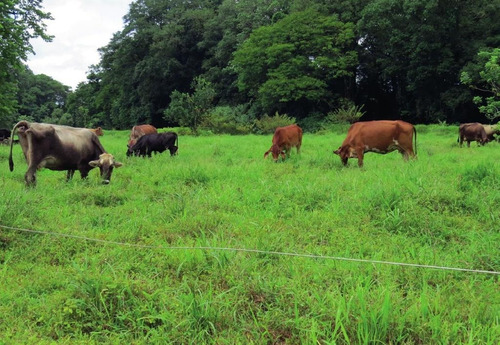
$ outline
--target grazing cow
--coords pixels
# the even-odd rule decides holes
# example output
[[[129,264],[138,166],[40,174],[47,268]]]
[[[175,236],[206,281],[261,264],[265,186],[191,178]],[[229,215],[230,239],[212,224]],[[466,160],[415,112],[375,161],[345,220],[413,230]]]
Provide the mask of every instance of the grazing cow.
[[[10,134],[11,134],[10,130],[6,129],[0,129],[0,141],[2,141],[6,139],[9,139],[10,138]]]
[[[146,156],[151,157],[151,153],[156,152],[161,153],[168,149],[170,152],[171,156],[176,155],[178,148],[178,137],[176,133],[172,132],[166,132],[162,133],[158,133],[148,134],[142,136],[137,140],[136,144],[129,148],[127,152],[127,156],[135,155],[138,156]]]
[[[265,159],[271,151],[274,162],[275,161],[276,163],[280,156],[285,160],[285,156],[290,157],[291,148],[296,147],[298,155],[300,153],[300,149],[302,142],[302,138],[303,132],[301,128],[295,124],[283,127],[279,127],[276,129],[272,139],[272,145],[270,149],[263,154]]]
[[[94,132],[97,136],[103,136],[103,133],[104,135],[102,128],[100,127],[98,127],[94,129],[90,129],[90,131]]]
[[[482,124],[483,127],[488,138],[488,141],[492,141],[496,140],[495,135],[499,135],[500,136],[500,128],[498,128],[498,125],[488,125]],[[499,140],[500,138],[499,136],[499,138],[496,139]]]
[[[122,163],[116,162],[111,154],[106,153],[97,136],[87,129],[40,123],[30,123],[26,121],[20,121],[12,129],[12,138],[17,130],[17,132],[22,150],[28,165],[28,169],[25,175],[25,181],[28,186],[36,184],[36,169],[46,168],[59,171],[67,170],[67,180],[71,179],[75,170],[79,170],[82,178],[86,178],[90,170],[95,167],[99,167],[101,177],[105,184],[109,183],[113,168],[122,166]],[[12,140],[10,149],[9,162],[10,172],[15,168],[12,157]]]
[[[157,129],[154,126],[147,124],[143,125],[137,125],[132,128],[130,135],[128,144],[128,148],[130,148],[135,145],[138,139],[144,135],[149,134],[157,133]]]
[[[459,143],[460,147],[462,147],[464,141],[467,141],[467,146],[470,147],[470,141],[477,141],[478,145],[482,145],[486,144],[489,140],[485,130],[482,124],[475,122],[477,123],[468,123],[460,124],[459,129],[459,136],[457,140]]]
[[[341,146],[333,152],[340,156],[342,162],[345,166],[349,158],[357,158],[359,167],[363,167],[363,161],[364,153],[369,152],[374,152],[384,154],[397,150],[403,155],[404,160],[408,160],[408,157],[416,157],[416,143],[417,135],[415,127],[411,124],[403,121],[390,121],[383,120],[379,121],[355,122],[349,129],[346,137]],[[415,142],[415,153],[413,149],[413,134]]]

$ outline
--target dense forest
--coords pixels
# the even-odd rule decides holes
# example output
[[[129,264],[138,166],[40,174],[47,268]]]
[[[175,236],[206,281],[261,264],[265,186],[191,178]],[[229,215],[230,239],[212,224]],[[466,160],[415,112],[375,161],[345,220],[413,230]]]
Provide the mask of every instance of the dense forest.
[[[40,10],[42,1],[9,0],[0,10],[2,43],[13,39],[14,44],[1,43],[0,80],[4,92],[0,98],[0,125],[9,126],[19,118],[78,126],[101,126],[105,128],[123,129],[139,123],[151,123],[157,127],[183,125],[194,129],[204,125],[236,124],[232,128],[243,128],[267,116],[279,115],[295,121],[308,130],[316,130],[326,121],[342,120],[351,112],[351,119],[402,119],[415,123],[453,123],[475,121],[492,122],[499,116],[500,76],[499,60],[500,52],[500,0],[138,0],[131,2],[122,30],[114,34],[107,46],[100,48],[101,58],[99,64],[89,67],[88,79],[73,90],[44,75],[35,75],[22,63],[29,48],[29,38],[40,36],[50,41],[42,23],[51,17]],[[21,32],[19,41],[11,33]],[[29,15],[32,22],[22,21]]]

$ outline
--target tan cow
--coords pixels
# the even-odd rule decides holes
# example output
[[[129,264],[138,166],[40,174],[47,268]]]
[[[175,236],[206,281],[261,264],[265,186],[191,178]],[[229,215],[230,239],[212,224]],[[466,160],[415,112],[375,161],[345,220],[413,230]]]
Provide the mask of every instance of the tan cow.
[[[25,175],[26,185],[36,185],[36,169],[46,168],[59,171],[67,171],[67,180],[72,178],[75,170],[79,170],[82,178],[86,178],[90,170],[99,166],[101,177],[106,184],[110,182],[112,172],[114,167],[121,167],[121,163],[115,161],[112,155],[107,153],[101,144],[96,134],[87,129],[41,123],[30,123],[26,121],[20,121],[12,129],[11,138],[17,133],[22,150],[29,168]],[[9,165],[10,171],[14,170],[14,163],[12,157],[13,139],[10,146]]]
[[[340,156],[342,162],[345,166],[350,158],[357,158],[359,167],[363,166],[364,153],[369,152],[384,154],[397,150],[403,155],[404,160],[408,160],[409,157],[415,158],[416,154],[416,141],[417,135],[415,127],[412,124],[398,120],[394,121],[383,120],[379,121],[355,122],[349,129],[346,137],[341,146],[333,152]],[[413,137],[415,142],[415,152],[413,149]]]
[[[494,141],[495,139],[499,140],[500,138],[500,127],[499,129],[498,125],[488,125],[482,124],[489,141]],[[499,138],[495,138],[495,135],[499,135]]]
[[[302,142],[302,138],[303,132],[301,128],[295,124],[283,127],[279,127],[276,129],[272,139],[272,145],[269,150],[265,152],[264,157],[265,159],[271,151],[273,159],[276,163],[280,155],[284,161],[285,156],[290,157],[291,148],[296,147],[298,153],[300,153],[300,149]]]
[[[97,136],[103,136],[103,131],[101,127],[98,127],[94,129],[90,129],[90,131],[94,132]]]
[[[129,139],[127,147],[129,148],[133,147],[139,138],[146,134],[150,134],[157,133],[157,129],[153,126],[148,124],[143,124],[145,125],[137,125],[132,128]]]

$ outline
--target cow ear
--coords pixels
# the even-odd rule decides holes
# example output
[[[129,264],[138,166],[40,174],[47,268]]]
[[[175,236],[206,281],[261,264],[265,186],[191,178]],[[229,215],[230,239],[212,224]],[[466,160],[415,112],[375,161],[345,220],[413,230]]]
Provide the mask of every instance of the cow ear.
[[[100,165],[100,161],[98,160],[93,160],[95,161],[90,161],[89,164],[90,166],[95,167],[99,167]]]
[[[114,162],[113,166],[117,168],[121,167],[123,164],[120,162]]]
[[[268,157],[266,156],[268,156],[270,151],[266,151],[268,152],[265,152],[264,157],[264,159]]]

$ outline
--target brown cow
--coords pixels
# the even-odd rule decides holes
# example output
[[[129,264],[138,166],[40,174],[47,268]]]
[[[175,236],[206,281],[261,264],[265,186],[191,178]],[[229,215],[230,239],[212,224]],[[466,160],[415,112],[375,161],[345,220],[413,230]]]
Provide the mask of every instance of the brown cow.
[[[146,134],[150,134],[157,133],[157,130],[154,126],[147,124],[143,125],[137,125],[133,127],[130,134],[129,141],[127,147],[130,148],[135,145],[135,144],[140,137]]]
[[[101,127],[98,127],[94,129],[90,129],[90,131],[94,132],[97,136],[103,136],[103,131]]]
[[[288,126],[283,127],[279,127],[276,129],[272,139],[272,145],[270,149],[263,155],[265,159],[271,151],[273,159],[276,162],[281,154],[282,159],[285,160],[285,152],[286,156],[290,157],[291,148],[295,146],[299,154],[302,141],[302,129],[298,126],[294,124]]]
[[[26,185],[36,185],[36,169],[46,168],[59,171],[66,170],[68,180],[72,178],[75,170],[79,170],[82,178],[86,178],[90,170],[95,167],[99,167],[103,183],[109,183],[113,168],[120,167],[121,163],[115,161],[112,155],[107,153],[94,133],[87,129],[40,123],[30,123],[26,121],[20,121],[13,127],[11,137],[17,132],[22,150],[29,167],[25,175]],[[12,157],[12,140],[10,149],[9,162],[10,172],[15,168]]]
[[[408,157],[416,157],[416,141],[417,135],[415,127],[411,124],[400,120],[394,121],[383,120],[379,121],[355,122],[349,129],[346,137],[341,146],[333,152],[340,156],[342,162],[345,166],[349,158],[357,158],[359,167],[363,167],[363,161],[364,153],[369,152],[374,152],[384,154],[397,150],[403,155],[404,160],[408,160]],[[413,134],[415,142],[415,153],[413,150]]]
[[[485,130],[482,124],[476,122],[474,123],[468,123],[460,124],[459,129],[459,136],[457,140],[459,143],[460,147],[462,147],[464,141],[467,141],[467,146],[470,147],[470,141],[477,141],[478,145],[482,145],[486,144],[489,140]]]

